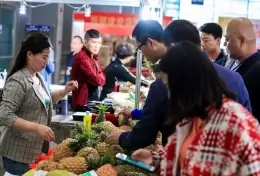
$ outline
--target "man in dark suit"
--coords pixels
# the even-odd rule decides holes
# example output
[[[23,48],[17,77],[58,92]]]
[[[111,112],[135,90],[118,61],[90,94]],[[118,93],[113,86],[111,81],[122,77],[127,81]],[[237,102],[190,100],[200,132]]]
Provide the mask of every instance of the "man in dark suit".
[[[122,133],[123,132],[116,132],[109,135],[105,142],[112,144],[119,143],[120,146],[130,149],[137,149],[146,147],[155,142],[159,130],[162,134],[164,146],[167,141],[167,137],[175,131],[175,126],[165,126],[165,118],[167,114],[168,91],[160,79],[158,79],[151,85],[143,111],[142,118],[131,131]],[[182,41],[187,40],[192,42],[200,47],[200,39],[199,32],[193,24],[185,20],[176,20],[169,24],[164,32],[161,26],[157,21],[151,20],[145,20],[138,23],[133,31],[133,35],[139,43],[139,47],[146,58],[154,63],[159,62],[160,59],[171,45]],[[226,84],[230,91],[234,92],[238,97],[238,101],[250,110],[251,108],[249,101],[248,94],[243,81],[240,75],[214,63],[213,64],[217,71]]]
[[[246,18],[236,18],[229,22],[227,26],[225,35],[226,39],[225,44],[230,55],[230,56],[238,62],[237,66],[232,69],[240,74],[243,78],[249,94],[252,107],[252,111],[254,116],[260,121],[260,107],[259,109],[260,101],[260,51],[257,50],[256,43],[256,35],[251,21]]]

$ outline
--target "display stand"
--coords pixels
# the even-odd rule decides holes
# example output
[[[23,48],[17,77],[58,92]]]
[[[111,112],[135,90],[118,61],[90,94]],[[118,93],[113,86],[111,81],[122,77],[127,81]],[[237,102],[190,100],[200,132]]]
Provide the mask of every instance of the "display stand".
[[[136,79],[135,96],[135,108],[138,109],[139,109],[140,97],[141,79],[141,75],[143,55],[141,51],[139,50],[135,51],[137,52],[136,75]],[[157,3],[154,7],[154,3],[148,2],[150,1],[141,0],[140,3],[140,19],[143,19],[142,11],[146,5],[146,7],[148,6],[155,15],[156,16],[158,21],[162,24],[163,18],[163,3],[160,2],[162,1],[158,1],[158,5]]]
[[[137,50],[137,59],[136,63],[137,61],[136,66],[137,64],[136,69],[136,79],[135,94],[135,109],[139,109],[140,101],[140,92],[141,82],[141,78],[142,64],[143,56],[141,51]]]

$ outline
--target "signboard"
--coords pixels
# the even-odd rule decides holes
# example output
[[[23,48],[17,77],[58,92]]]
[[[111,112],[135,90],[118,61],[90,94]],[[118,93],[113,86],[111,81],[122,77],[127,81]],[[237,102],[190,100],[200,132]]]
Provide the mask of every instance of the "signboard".
[[[130,26],[134,26],[136,25],[138,21],[138,17],[137,15],[129,14],[110,13],[96,12],[92,12],[90,17],[85,17],[85,22],[96,23],[102,24],[117,25]]]
[[[103,34],[109,34],[114,35],[127,36],[131,35],[134,28],[137,23],[138,23],[139,19],[138,15],[134,14],[113,13],[99,12],[92,12],[90,17],[86,17],[84,13],[78,12],[79,13],[74,13],[73,19],[76,21],[83,21],[84,23],[84,32],[85,32],[90,29],[94,29],[98,30]],[[166,27],[172,21],[172,17],[165,17],[167,16],[163,17],[163,26]]]
[[[51,26],[45,25],[26,25],[26,27],[25,27],[27,32],[31,31],[35,31],[34,30],[36,31],[43,32],[50,32],[51,28]]]
[[[133,27],[137,24],[139,20],[138,15],[134,14],[125,14],[115,13],[97,12],[92,12],[90,17],[85,17],[84,13],[74,13],[74,20],[83,20],[87,23],[93,23],[111,25],[116,25],[129,26]],[[172,17],[164,16],[163,19],[163,26],[165,27],[172,21]]]
[[[204,5],[204,0],[192,0],[191,4],[192,2],[192,5]]]

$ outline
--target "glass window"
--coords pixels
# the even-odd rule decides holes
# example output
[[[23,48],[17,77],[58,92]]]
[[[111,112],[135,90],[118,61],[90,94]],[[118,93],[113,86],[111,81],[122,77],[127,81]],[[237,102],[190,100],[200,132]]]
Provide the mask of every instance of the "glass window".
[[[191,4],[191,0],[182,0],[180,6],[180,18],[189,20],[197,24],[197,25],[212,21],[217,22],[219,17],[247,17],[251,19],[255,19],[260,18],[260,0],[204,0],[204,5],[193,5]]]
[[[0,8],[0,71],[3,69],[9,69],[9,65],[12,57],[12,48],[13,50],[12,41],[13,22],[14,20],[14,11],[11,9]]]

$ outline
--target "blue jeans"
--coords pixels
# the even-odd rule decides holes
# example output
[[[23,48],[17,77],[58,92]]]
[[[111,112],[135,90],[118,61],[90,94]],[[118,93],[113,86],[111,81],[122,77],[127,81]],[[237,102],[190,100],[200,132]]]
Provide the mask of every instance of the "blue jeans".
[[[14,175],[22,176],[22,175],[30,170],[29,168],[29,164],[26,164],[18,162],[15,161],[5,157],[2,157],[3,161],[3,166],[5,170],[6,171],[11,174]]]

